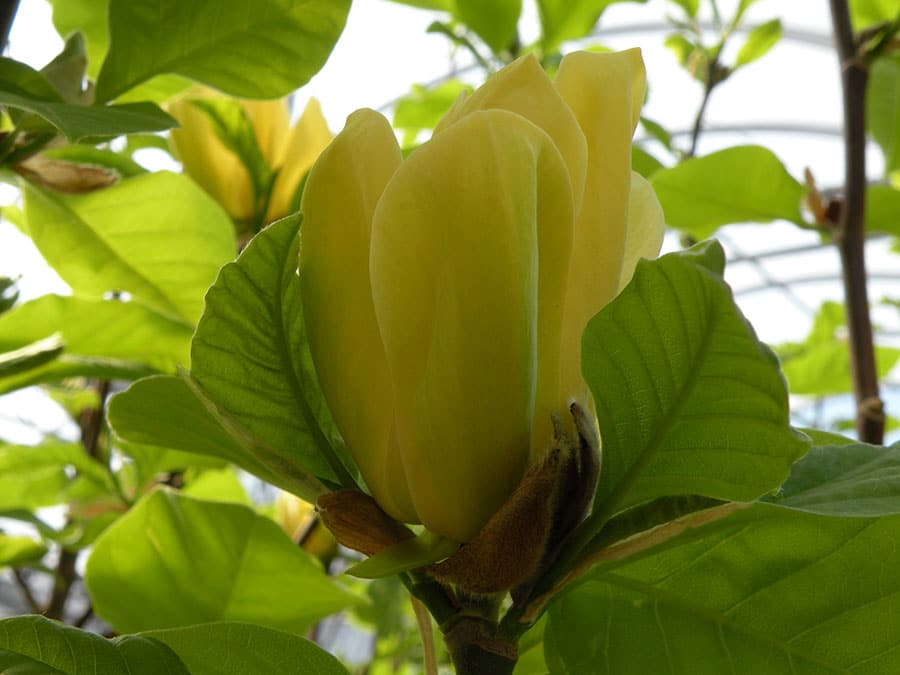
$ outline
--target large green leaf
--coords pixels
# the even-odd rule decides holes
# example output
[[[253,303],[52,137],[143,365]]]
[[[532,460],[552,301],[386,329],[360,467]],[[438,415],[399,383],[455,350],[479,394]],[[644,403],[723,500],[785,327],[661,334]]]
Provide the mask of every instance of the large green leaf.
[[[866,189],[865,224],[867,232],[880,232],[890,234],[896,237],[900,237],[900,190],[890,185],[871,185]]]
[[[899,11],[895,0],[850,0],[849,5],[852,22],[855,30],[859,31],[874,24],[890,21],[896,18]]]
[[[685,232],[697,239],[706,239],[721,225],[746,222],[769,222],[778,218],[803,224],[800,208],[803,187],[788,173],[779,159],[768,149],[758,146],[736,146],[702,157],[690,159],[676,166],[658,171],[651,177],[651,182],[663,207],[667,224]]]
[[[185,378],[169,376],[156,376],[142,379],[111,399],[107,414],[109,422],[118,437],[130,443],[157,447],[220,458],[236,464],[269,482],[292,492],[312,502],[326,489],[300,467],[280,464],[277,456],[232,420],[225,419],[220,412],[201,399]]]
[[[488,46],[496,53],[500,53],[509,48],[517,36],[517,24],[522,8],[522,0],[494,0],[488,3],[481,0],[455,0],[455,8],[454,15],[481,37]]]
[[[36,383],[59,380],[66,377],[81,376],[133,379],[147,375],[155,371],[172,372],[178,364],[188,365],[191,329],[185,322],[171,318],[137,303],[89,299],[66,296],[46,295],[15,307],[0,317],[0,352],[15,350],[57,333],[64,349],[55,359],[25,371],[16,373],[0,373],[0,393]]]
[[[900,55],[878,58],[870,65],[866,94],[867,129],[882,151],[885,165],[885,176],[900,167]]]
[[[587,576],[587,581],[562,593],[551,606],[544,647],[551,673],[636,675],[667,673],[758,675],[820,675],[824,673],[894,674],[900,645],[897,608],[900,595],[900,515],[877,518],[840,518],[812,514],[760,503],[744,511],[684,533],[623,561],[602,563]]]
[[[624,1],[635,1],[643,4],[647,0],[538,0],[538,8],[542,32],[541,43],[545,53],[557,51],[561,43],[568,40],[580,38],[591,32],[603,12],[610,5]]]
[[[816,316],[810,333],[804,343],[783,345],[778,348],[783,370],[788,382],[791,393],[796,394],[825,396],[852,391],[850,352],[847,344],[845,307],[840,303],[825,301]],[[900,359],[900,349],[876,345],[876,357],[878,376],[883,379]]]
[[[298,466],[327,481],[348,484],[347,472],[321,427],[325,406],[307,359],[308,352],[300,304],[299,279],[297,275],[299,217],[295,216],[276,222],[254,238],[236,261],[225,266],[206,296],[206,308],[193,339],[191,376],[223,415],[233,420],[269,449],[255,459],[268,466],[269,472],[284,473]]]
[[[37,446],[0,445],[0,510],[31,509],[67,502],[77,494],[86,497],[111,491],[110,477],[103,466],[88,456],[81,444],[49,440]],[[74,469],[78,472],[75,478],[70,477],[69,469]]]
[[[193,675],[220,675],[224,673],[247,675],[347,675],[347,670],[337,659],[310,641],[292,634],[256,625],[232,622],[222,622],[181,628],[146,632],[140,635],[168,645],[181,659]]]
[[[0,620],[0,670],[11,675],[81,675],[85,673],[96,675],[190,675],[188,670],[172,649],[159,641],[148,638],[128,636],[110,642],[100,636],[52,621],[41,616],[24,616]]]
[[[618,297],[589,322],[582,341],[583,374],[593,393],[602,439],[602,467],[596,495],[593,529],[620,511],[668,495],[693,495],[746,502],[778,487],[787,476],[792,463],[807,450],[807,439],[789,428],[787,392],[774,355],[757,338],[753,330],[734,303],[731,291],[721,278],[725,254],[715,241],[652,261],[640,261],[633,280]]]
[[[87,564],[85,580],[97,613],[122,633],[167,628],[224,620],[246,621],[300,634],[317,620],[357,602],[355,597],[328,578],[314,559],[289,539],[274,522],[238,504],[199,501],[160,489],[140,501],[97,540]]]
[[[833,516],[873,517],[900,514],[900,446],[896,445],[890,448],[859,443],[815,447],[792,467],[790,476],[776,495],[765,497],[766,501],[809,512]]]
[[[97,100],[108,101],[158,74],[175,73],[215,87],[235,96],[254,98],[274,98],[286,95],[306,83],[324,64],[343,28],[351,0],[270,0],[262,4],[245,0],[195,0],[188,3],[171,0],[161,3],[156,0],[110,0],[109,15],[110,46],[97,81]]]
[[[51,193],[28,183],[24,184],[25,212],[29,233],[44,257],[77,294],[99,297],[111,291],[128,291],[134,298],[194,325],[203,307],[203,294],[212,282],[219,268],[234,256],[233,224],[220,206],[186,176],[160,171],[124,180],[108,188],[83,195],[68,196]]]

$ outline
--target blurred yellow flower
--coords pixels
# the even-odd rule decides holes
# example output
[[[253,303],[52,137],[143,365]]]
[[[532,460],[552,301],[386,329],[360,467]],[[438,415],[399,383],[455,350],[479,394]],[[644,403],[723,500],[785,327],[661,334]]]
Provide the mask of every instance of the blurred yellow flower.
[[[431,531],[462,543],[471,540],[517,486],[528,466],[543,457],[552,442],[551,415],[564,412],[573,399],[589,407],[589,393],[580,373],[580,338],[586,322],[628,283],[638,259],[659,254],[664,217],[651,187],[630,169],[631,143],[645,89],[645,72],[639,50],[606,54],[577,52],[564,57],[554,83],[533,56],[524,56],[495,75],[471,96],[460,98],[439,124],[431,140],[403,160],[392,129],[382,115],[370,110],[356,111],[310,172],[302,203],[301,289],[312,355],[330,410],[376,501],[401,522],[422,522]]]
[[[277,172],[261,222],[253,223],[258,214],[251,176],[238,157],[219,138],[207,113],[192,102],[199,97],[193,94],[169,104],[169,112],[179,121],[180,127],[171,131],[171,142],[174,152],[188,174],[225,208],[234,221],[257,229],[288,214],[293,199],[303,177],[332,138],[318,101],[311,98],[298,121],[291,129],[287,100],[283,99],[270,101],[239,101],[240,106],[252,127],[258,147],[269,168]]]

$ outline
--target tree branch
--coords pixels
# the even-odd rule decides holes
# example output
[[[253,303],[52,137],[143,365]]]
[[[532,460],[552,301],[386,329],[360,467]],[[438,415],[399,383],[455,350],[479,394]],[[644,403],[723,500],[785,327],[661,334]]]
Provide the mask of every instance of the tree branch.
[[[867,71],[858,57],[846,0],[830,0],[831,13],[836,46],[840,62],[844,113],[845,174],[843,207],[835,232],[835,241],[840,254],[849,332],[849,344],[851,356],[851,370],[857,407],[856,428],[860,441],[879,445],[883,442],[884,428],[883,404],[880,398],[867,291],[864,239],[866,174],[865,103]]]

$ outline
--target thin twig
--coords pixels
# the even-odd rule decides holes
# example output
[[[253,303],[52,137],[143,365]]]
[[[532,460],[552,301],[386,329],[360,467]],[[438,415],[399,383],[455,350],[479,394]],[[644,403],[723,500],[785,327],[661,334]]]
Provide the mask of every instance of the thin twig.
[[[13,577],[32,613],[39,614],[42,610],[40,604],[35,597],[28,583],[20,569],[16,568],[12,568]]]
[[[852,376],[857,407],[856,428],[860,441],[876,444],[883,443],[884,419],[883,403],[880,398],[867,290],[864,241],[866,171],[865,102],[867,70],[857,58],[856,47],[846,0],[830,0],[832,20],[841,69],[844,115],[845,171],[844,201],[840,221],[836,224],[835,239],[840,255],[847,313]]]

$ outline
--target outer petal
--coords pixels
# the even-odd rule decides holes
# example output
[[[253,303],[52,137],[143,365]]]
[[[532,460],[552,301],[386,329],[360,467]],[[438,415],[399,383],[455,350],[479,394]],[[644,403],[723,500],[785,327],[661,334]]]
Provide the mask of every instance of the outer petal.
[[[410,156],[387,186],[374,216],[370,268],[375,309],[394,385],[398,437],[415,509],[428,530],[462,542],[472,538],[509,495],[522,477],[528,458],[537,372],[537,350],[541,335],[537,300],[543,276],[539,278],[538,243],[544,244],[550,224],[565,223],[572,206],[568,169],[550,138],[526,119],[510,112],[493,110],[470,114],[435,137]],[[561,259],[567,246],[564,224],[553,257]]]
[[[627,230],[621,275],[618,290],[620,291],[630,282],[639,259],[643,258],[652,259],[657,257],[662,245],[665,227],[665,220],[663,210],[650,183],[636,172],[632,172],[629,200]]]
[[[332,140],[332,135],[323,116],[319,102],[315,99],[310,99],[300,118],[288,137],[286,128],[285,135],[282,139],[282,150],[279,156],[275,156],[273,165],[279,170],[272,192],[265,222],[270,222],[288,214],[295,193],[304,175],[311,167],[319,155]]]
[[[587,143],[575,117],[543,70],[534,54],[529,54],[518,59],[501,70],[470,96],[459,99],[445,115],[435,129],[435,134],[439,133],[472,112],[480,110],[501,109],[517,113],[544,130],[553,140],[563,157],[569,170],[576,213],[580,207],[587,165]]]
[[[175,154],[182,163],[185,171],[194,180],[212,197],[225,208],[226,212],[235,220],[246,220],[252,216],[253,194],[250,178],[237,156],[225,147],[217,137],[205,113],[193,105],[188,97],[168,104],[167,109],[179,122],[180,126],[171,130],[170,140]]]
[[[372,110],[360,110],[350,116],[344,129],[318,159],[310,173],[302,202],[300,273],[306,325],[313,359],[328,406],[376,501],[392,516],[408,523],[417,521],[409,496],[393,429],[393,412],[388,369],[374,313],[369,282],[369,244],[373,211],[388,181],[402,161],[399,148],[387,120]]]
[[[563,329],[562,380],[561,397],[586,401],[589,392],[580,375],[580,337],[589,318],[615,296],[620,279],[624,252],[630,179],[630,147],[645,89],[645,75],[640,50],[604,54],[577,52],[566,56],[561,63],[556,82],[557,89],[573,111],[585,135],[588,146],[588,168],[581,211],[576,222]]]

